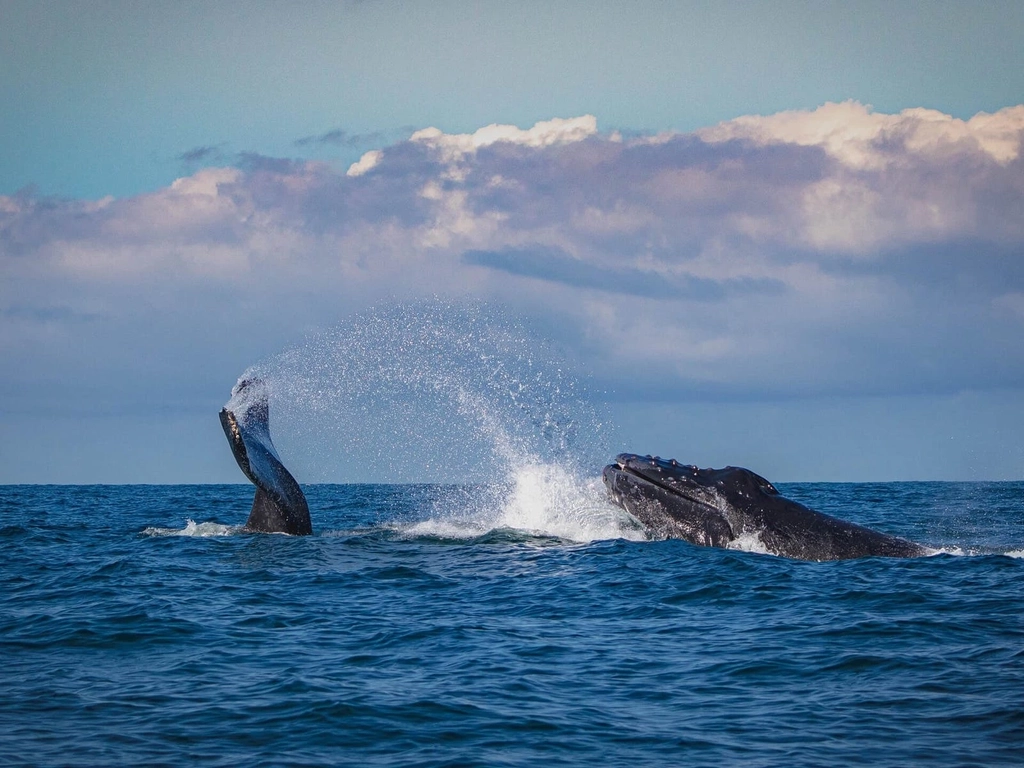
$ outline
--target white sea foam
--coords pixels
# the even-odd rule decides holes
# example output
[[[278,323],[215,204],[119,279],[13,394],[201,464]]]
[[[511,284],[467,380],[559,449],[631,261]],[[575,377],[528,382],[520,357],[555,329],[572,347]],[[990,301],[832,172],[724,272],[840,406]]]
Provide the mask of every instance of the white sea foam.
[[[930,557],[938,555],[967,556],[974,554],[959,547],[953,547],[944,547],[936,549],[931,549],[927,552],[926,556]]]
[[[759,533],[753,532],[745,532],[728,543],[726,548],[741,551],[765,554],[776,554],[769,550],[762,540]]]
[[[586,542],[603,539],[624,538],[639,540],[645,538],[643,532],[630,517],[609,502],[602,484],[599,478],[580,479],[561,466],[550,464],[527,464],[518,469],[510,492],[504,500],[499,519],[504,527],[540,533],[573,541]]]
[[[643,540],[645,536],[642,526],[620,509],[609,503],[599,478],[580,478],[558,464],[527,463],[514,470],[509,483],[487,487],[477,497],[467,500],[462,494],[440,500],[430,518],[402,529],[405,535],[463,539],[476,538],[497,531],[515,531],[531,536],[550,537],[580,543],[619,538]]]
[[[947,555],[967,557],[973,557],[999,555],[1017,559],[1024,559],[1024,549],[1015,549],[1002,552],[987,548],[975,549],[965,549],[955,546],[953,547],[945,547],[935,550],[931,550],[928,554],[929,556],[940,555]]]
[[[191,519],[187,519],[185,528],[181,529],[153,527],[147,527],[142,531],[142,535],[157,536],[217,537],[234,535],[242,531],[243,526],[234,526],[211,522],[197,523]]]

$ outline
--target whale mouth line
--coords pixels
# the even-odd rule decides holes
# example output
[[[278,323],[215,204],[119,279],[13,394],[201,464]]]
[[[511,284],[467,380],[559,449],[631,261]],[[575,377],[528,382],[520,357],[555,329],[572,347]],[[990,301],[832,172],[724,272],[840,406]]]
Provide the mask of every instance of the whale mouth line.
[[[696,498],[683,492],[678,488],[672,487],[655,479],[651,478],[628,466],[621,461],[617,459],[615,465],[618,471],[622,472],[638,480],[642,481],[659,488],[671,494],[695,504],[698,504],[706,507],[713,508],[713,506],[702,500]]]

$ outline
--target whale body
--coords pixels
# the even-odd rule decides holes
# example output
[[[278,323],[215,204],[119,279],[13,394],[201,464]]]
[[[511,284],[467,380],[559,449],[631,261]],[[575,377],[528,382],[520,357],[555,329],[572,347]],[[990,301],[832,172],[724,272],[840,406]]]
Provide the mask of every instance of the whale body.
[[[275,532],[307,536],[313,532],[306,499],[298,483],[284,466],[271,440],[269,428],[269,402],[266,384],[259,378],[245,378],[233,388],[231,401],[220,411],[220,420],[237,463],[244,474],[257,487],[251,511],[245,526],[246,531]]]
[[[653,538],[679,538],[698,545],[727,548],[754,537],[771,553],[790,558],[817,561],[848,559],[871,556],[914,557],[932,553],[926,547],[812,510],[781,495],[769,481],[745,468],[703,469],[658,457],[621,454],[603,470],[603,479],[612,500],[645,525]]]

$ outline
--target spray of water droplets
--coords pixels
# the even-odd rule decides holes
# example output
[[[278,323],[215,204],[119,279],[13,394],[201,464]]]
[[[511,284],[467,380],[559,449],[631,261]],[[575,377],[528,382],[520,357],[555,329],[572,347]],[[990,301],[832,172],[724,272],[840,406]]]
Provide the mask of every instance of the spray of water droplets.
[[[473,535],[502,526],[578,540],[624,535],[621,515],[608,505],[596,474],[613,451],[608,419],[601,418],[582,384],[552,346],[494,307],[431,301],[367,312],[247,370],[242,377],[257,376],[266,382],[270,393],[272,433],[284,460],[304,482],[328,482],[344,478],[367,482],[439,482],[484,485],[472,493],[455,492],[437,502],[431,520],[418,522],[417,535]]]

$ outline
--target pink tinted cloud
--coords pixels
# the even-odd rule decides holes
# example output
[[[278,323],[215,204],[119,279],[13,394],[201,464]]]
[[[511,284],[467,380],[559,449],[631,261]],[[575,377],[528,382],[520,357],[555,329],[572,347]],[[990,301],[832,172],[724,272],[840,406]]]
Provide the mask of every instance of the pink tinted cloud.
[[[426,129],[401,142],[370,151],[352,166],[253,157],[240,168],[205,168],[153,193],[119,200],[63,201],[20,196],[0,198],[0,299],[6,307],[58,307],[91,312],[102,297],[108,312],[129,314],[149,296],[217,290],[260,313],[266,301],[281,307],[305,295],[304,323],[328,324],[369,303],[438,295],[498,300],[535,315],[614,379],[632,376],[639,364],[661,385],[784,391],[1024,385],[1024,361],[1003,345],[1021,330],[1016,298],[1024,289],[1024,105],[964,121],[921,108],[887,116],[851,102],[764,117],[749,116],[693,133],[628,138],[599,132],[592,117],[545,121],[529,129],[493,125],[463,136]],[[982,344],[945,337],[954,329],[968,329]]]

